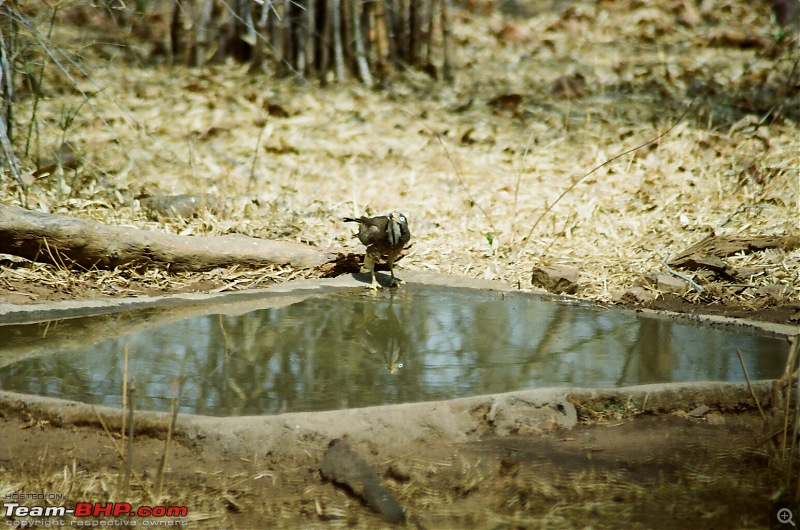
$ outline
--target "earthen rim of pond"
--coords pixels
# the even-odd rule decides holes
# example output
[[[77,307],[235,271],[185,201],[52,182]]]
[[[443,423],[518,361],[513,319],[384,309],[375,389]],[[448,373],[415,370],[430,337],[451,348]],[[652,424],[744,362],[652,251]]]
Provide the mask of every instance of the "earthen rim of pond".
[[[574,427],[581,409],[596,411],[598,407],[618,407],[622,413],[640,414],[667,413],[679,410],[686,412],[703,405],[714,411],[728,412],[756,408],[756,396],[762,405],[769,402],[773,381],[755,381],[751,384],[710,382],[654,384],[611,389],[543,388],[461,398],[446,401],[410,403],[318,412],[298,412],[267,416],[215,417],[181,414],[177,426],[177,436],[247,455],[255,446],[267,451],[272,446],[304,440],[305,447],[296,446],[298,451],[307,450],[308,444],[322,448],[331,439],[346,436],[350,439],[389,445],[407,443],[410,437],[440,438],[453,442],[474,440],[489,435],[521,434],[544,429]],[[218,310],[221,304],[234,303],[238,306],[263,303],[264,296],[283,296],[292,302],[342,289],[363,288],[364,284],[350,274],[332,279],[297,280],[262,289],[224,294],[191,294],[125,299],[58,302],[25,306],[0,304],[0,325],[145,309],[169,307],[187,317],[202,314],[213,306]],[[120,410],[59,399],[0,391],[0,408],[10,413],[23,413],[49,422],[56,427],[93,425],[119,431],[122,415]],[[787,336],[798,332],[798,326],[731,319],[726,317],[687,315],[642,309],[636,311],[649,316],[701,323],[705,325],[748,329],[776,336]],[[517,291],[501,283],[432,273],[403,271],[405,281],[442,286],[509,291]],[[169,413],[136,411],[136,433],[164,437],[169,424]],[[542,294],[538,296],[566,303],[591,304],[575,298]],[[612,310],[633,311],[608,306]]]
[[[151,309],[169,309],[184,318],[201,315],[235,305],[237,314],[263,305],[265,296],[281,296],[285,303],[295,303],[307,298],[347,289],[365,289],[363,278],[348,274],[333,278],[307,279],[293,280],[265,288],[245,290],[228,293],[191,293],[111,299],[93,299],[70,301],[49,302],[23,305],[0,303],[0,325],[25,324],[59,319],[94,316],[104,314]],[[696,323],[714,327],[748,330],[771,336],[785,337],[800,333],[800,326],[711,315],[686,314],[642,308],[630,309],[615,305],[589,301],[566,295],[556,295],[540,291],[520,291],[501,282],[437,273],[414,271],[402,271],[402,277],[406,282],[443,287],[466,288],[499,292],[528,292],[533,296],[562,303],[598,307],[621,312],[635,312],[644,316]],[[375,296],[387,296],[388,289],[375,293]]]

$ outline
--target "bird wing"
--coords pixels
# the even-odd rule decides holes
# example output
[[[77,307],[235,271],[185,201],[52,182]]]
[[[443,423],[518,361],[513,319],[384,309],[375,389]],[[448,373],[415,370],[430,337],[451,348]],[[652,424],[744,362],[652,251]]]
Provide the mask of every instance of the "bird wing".
[[[387,222],[387,218],[375,217],[377,218],[361,219],[358,237],[361,242],[368,247],[373,245],[380,244],[385,237],[385,231]]]

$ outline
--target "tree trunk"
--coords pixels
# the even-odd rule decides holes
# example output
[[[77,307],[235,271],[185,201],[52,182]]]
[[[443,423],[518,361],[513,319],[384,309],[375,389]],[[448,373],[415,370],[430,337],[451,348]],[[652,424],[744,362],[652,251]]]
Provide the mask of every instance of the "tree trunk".
[[[443,63],[442,67],[444,80],[451,83],[454,79],[454,75],[452,62],[451,39],[451,31],[449,19],[450,5],[451,0],[440,0],[441,12],[441,19],[442,35]]]
[[[396,69],[402,64],[430,71],[433,45],[443,47],[444,71],[451,79],[453,71],[451,63],[449,12],[450,0],[439,0],[441,8],[438,14],[441,31],[432,23],[436,0],[163,0],[171,13],[171,24],[163,37],[171,62],[177,57],[186,65],[203,66],[209,61],[222,62],[229,56],[258,68],[267,60],[276,73],[318,78],[323,84],[331,73],[337,81],[343,81],[349,76],[356,76],[370,86],[377,78],[384,80],[388,71]],[[130,16],[144,17],[149,14],[130,11]]]
[[[361,17],[358,8],[359,0],[351,0],[351,13],[353,38],[355,42],[355,57],[360,77],[363,83],[368,86],[372,86],[372,77],[366,57],[364,42],[361,29]]]
[[[344,68],[344,54],[342,40],[342,27],[341,4],[341,0],[332,0],[331,5],[332,9],[333,37],[333,48],[335,77],[337,81],[343,81],[345,77]]]

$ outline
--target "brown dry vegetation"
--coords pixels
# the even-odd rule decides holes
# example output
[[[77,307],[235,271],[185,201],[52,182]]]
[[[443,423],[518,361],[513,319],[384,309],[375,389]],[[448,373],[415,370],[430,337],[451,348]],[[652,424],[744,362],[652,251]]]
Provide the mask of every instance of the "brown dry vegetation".
[[[620,0],[595,2],[464,2],[454,13],[457,77],[453,86],[411,70],[380,91],[345,82],[327,88],[230,63],[199,69],[167,68],[148,56],[151,46],[132,37],[112,40],[110,22],[99,16],[81,27],[70,23],[69,5],[63,5],[48,46],[66,53],[60,59],[72,80],[47,60],[36,112],[33,94],[20,84],[16,103],[16,147],[32,184],[24,195],[6,172],[0,179],[0,201],[108,223],[188,235],[237,233],[298,241],[325,248],[353,244],[351,228],[339,220],[346,215],[404,210],[411,220],[414,248],[400,266],[500,280],[529,289],[532,266],[566,264],[581,269],[579,297],[608,301],[650,273],[664,271],[661,261],[710,235],[798,235],[800,84],[797,43],[775,42],[767,5],[751,2],[644,2]],[[425,527],[554,527],[765,526],[775,478],[757,444],[757,419],[752,412],[712,425],[685,418],[630,418],[544,437],[508,438],[465,447],[431,444],[418,460],[406,459],[415,476],[411,483],[390,482],[391,489]],[[344,493],[320,482],[309,460],[244,462],[181,443],[175,444],[165,502],[189,505],[208,526],[256,526],[266,519],[279,526],[381,524]],[[120,464],[107,434],[87,428],[60,429],[0,411],[3,440],[1,491],[65,491],[78,500],[120,498],[115,486]],[[0,301],[22,303],[87,296],[124,296],[186,290],[239,290],[308,274],[283,267],[177,275],[163,270],[89,271],[9,260],[0,260]],[[800,294],[800,250],[777,249],[726,258],[730,265],[747,273],[747,282],[710,285],[703,293],[691,291],[676,302],[735,306],[744,311],[792,305]],[[212,194],[225,205],[182,218],[149,215],[141,197],[185,193]],[[586,442],[582,455],[608,454],[629,460],[634,471],[621,471],[613,457],[591,469],[582,460],[571,467],[554,447],[615,427],[624,433],[606,449]],[[77,147],[79,165],[33,178],[37,161],[50,158],[64,140]],[[661,461],[651,453],[634,457],[626,439],[654,445],[653,432],[674,436]],[[552,206],[567,187],[600,163],[661,134],[676,125],[657,142],[618,159],[584,179]],[[157,454],[163,444],[142,436],[140,454]],[[30,71],[35,77],[41,57],[31,48]],[[551,451],[551,461],[538,462],[536,450]],[[40,11],[39,30],[46,35],[48,18]],[[784,292],[758,290],[770,284],[787,288]],[[795,314],[789,310],[776,319],[786,322]],[[381,472],[389,464],[374,459]]]
[[[470,443],[433,439],[399,440],[392,450],[372,443],[355,446],[381,476],[384,484],[405,508],[411,528],[674,528],[767,527],[773,495],[780,494],[781,472],[769,466],[765,446],[756,442],[763,424],[757,413],[712,412],[705,418],[692,418],[685,412],[640,416],[618,404],[570,429],[486,437]],[[228,528],[316,528],[331,527],[390,528],[355,498],[321,478],[318,469],[322,451],[287,448],[242,457],[184,439],[173,443],[169,451],[161,497],[154,494],[159,457],[164,453],[164,441],[145,435],[137,435],[130,491],[125,492],[120,486],[124,465],[115,448],[123,444],[115,432],[113,437],[94,427],[56,426],[23,413],[0,418],[0,432],[6,442],[0,449],[0,494],[19,492],[66,493],[68,501],[53,501],[56,506],[85,502],[128,502],[134,505],[189,506],[189,527]],[[297,442],[318,447],[317,439]]]
[[[529,289],[532,265],[572,264],[581,270],[579,297],[606,300],[642,280],[642,274],[665,271],[660,261],[711,234],[736,235],[797,234],[799,81],[796,47],[786,41],[776,45],[767,6],[709,1],[701,12],[690,2],[641,3],[622,1],[571,5],[520,2],[515,13],[505,13],[489,2],[473,2],[455,13],[459,77],[452,86],[410,70],[384,90],[372,91],[350,83],[324,89],[299,79],[277,79],[268,72],[251,73],[232,63],[201,69],[159,67],[147,55],[150,43],[109,37],[111,22],[95,16],[95,25],[70,25],[69,7],[61,8],[49,47],[61,50],[76,63],[59,58],[72,80],[48,61],[35,116],[32,95],[19,86],[15,118],[19,153],[24,153],[27,130],[32,130],[28,157],[21,160],[30,173],[66,140],[77,146],[79,167],[38,177],[24,198],[13,180],[5,176],[0,193],[6,203],[118,224],[187,235],[241,233],[266,238],[285,238],[323,247],[352,244],[351,228],[339,221],[345,215],[403,210],[410,216],[415,247],[402,266],[497,279]],[[132,294],[194,284],[234,289],[249,285],[238,270],[226,283],[226,270],[188,279],[158,272],[83,273],[5,263],[0,284],[23,292],[26,281],[58,276],[54,297],[102,294]],[[779,249],[728,258],[748,280],[735,285],[712,285],[703,295],[690,291],[686,300],[755,306],[781,304],[799,294],[798,251]],[[156,194],[208,193],[219,197],[218,207],[187,218],[152,218],[137,198]],[[620,158],[580,182],[541,219],[568,185],[611,157],[666,132],[688,108],[685,118],[658,142]],[[787,286],[788,292],[774,296],[757,289],[766,285]],[[30,302],[49,297],[31,292]]]

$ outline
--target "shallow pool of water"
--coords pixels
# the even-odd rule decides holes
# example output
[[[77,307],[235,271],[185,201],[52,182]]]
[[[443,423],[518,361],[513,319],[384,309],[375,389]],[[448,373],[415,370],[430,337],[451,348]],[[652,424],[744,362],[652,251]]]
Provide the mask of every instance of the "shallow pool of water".
[[[700,381],[744,381],[736,349],[740,350],[752,380],[777,377],[783,369],[787,348],[785,340],[756,334],[745,329],[732,331],[661,318],[642,317],[634,312],[555,302],[529,294],[411,285],[374,294],[360,289],[315,296],[288,305],[264,303],[265,308],[239,315],[213,314],[164,323],[165,313],[145,312],[138,315],[113,315],[0,327],[0,389],[51,396],[113,406],[121,406],[125,350],[128,354],[127,374],[136,380],[136,404],[139,409],[168,410],[175,377],[186,376],[180,411],[213,415],[260,415],[291,411],[325,410],[443,399],[540,387],[616,387],[646,383]]]

